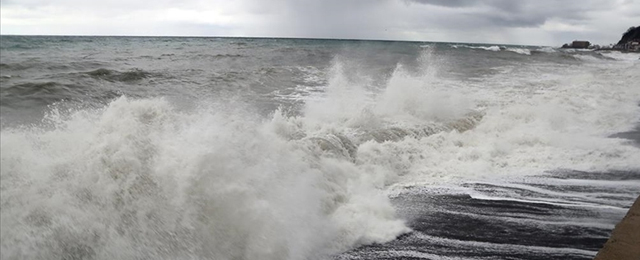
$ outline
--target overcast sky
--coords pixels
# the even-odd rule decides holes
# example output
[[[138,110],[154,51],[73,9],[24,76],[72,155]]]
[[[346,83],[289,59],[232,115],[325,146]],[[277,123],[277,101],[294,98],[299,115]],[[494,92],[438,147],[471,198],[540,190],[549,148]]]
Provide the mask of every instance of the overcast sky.
[[[465,42],[518,44],[559,46],[563,43],[578,39],[589,40],[593,43],[604,44],[617,42],[623,32],[631,26],[640,26],[640,0],[473,0],[96,0],[0,0],[0,34],[77,35],[243,36],[258,37],[301,37]]]

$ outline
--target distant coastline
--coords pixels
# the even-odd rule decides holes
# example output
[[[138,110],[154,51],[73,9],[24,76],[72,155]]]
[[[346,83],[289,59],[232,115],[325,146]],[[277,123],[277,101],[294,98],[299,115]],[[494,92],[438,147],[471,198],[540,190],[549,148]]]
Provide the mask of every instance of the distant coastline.
[[[569,44],[568,43],[563,45],[562,48],[577,49],[592,49],[596,51],[610,51],[633,52],[640,52],[640,26],[632,26],[623,34],[621,39],[615,44],[611,44],[607,46],[591,45],[590,41],[580,40],[576,40]]]

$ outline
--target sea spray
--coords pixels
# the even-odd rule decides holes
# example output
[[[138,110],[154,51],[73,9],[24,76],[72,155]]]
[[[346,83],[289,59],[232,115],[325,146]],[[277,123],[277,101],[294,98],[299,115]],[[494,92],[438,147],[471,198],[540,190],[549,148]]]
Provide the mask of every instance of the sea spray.
[[[133,100],[122,96],[103,109],[94,111],[73,111],[70,115],[50,114],[50,120],[55,128],[3,129],[2,134],[2,219],[3,257],[40,259],[54,257],[68,257],[110,259],[158,257],[162,258],[267,259],[309,259],[341,251],[358,244],[387,241],[408,230],[394,214],[394,209],[366,170],[346,160],[314,155],[314,149],[282,138],[273,130],[282,115],[274,115],[274,121],[263,122],[251,115],[221,110],[216,106],[205,107],[189,112],[178,112],[164,99]]]
[[[179,109],[165,99],[135,99],[121,97],[98,109],[52,107],[42,124],[2,130],[2,226],[4,257],[46,258],[50,256],[105,259],[154,257],[161,258],[269,259],[308,259],[319,258],[363,244],[386,242],[409,230],[397,216],[383,190],[407,172],[392,160],[375,158],[368,150],[369,143],[420,139],[443,131],[467,131],[482,119],[482,113],[460,114],[457,120],[450,114],[421,114],[425,109],[411,110],[390,108],[381,101],[416,105],[416,95],[391,95],[387,91],[378,96],[342,90],[351,84],[338,63],[334,69],[324,102],[360,105],[338,110],[313,112],[314,102],[309,102],[305,115],[289,117],[283,109],[276,110],[270,119],[265,120],[236,102],[231,106],[228,102],[211,100],[192,109]],[[429,88],[398,68],[387,88]],[[426,92],[418,95],[426,100],[431,96]],[[403,150],[401,156],[413,156]],[[42,244],[36,248],[18,248]],[[332,91],[339,91],[337,96],[331,96]],[[360,145],[365,148],[360,156]]]

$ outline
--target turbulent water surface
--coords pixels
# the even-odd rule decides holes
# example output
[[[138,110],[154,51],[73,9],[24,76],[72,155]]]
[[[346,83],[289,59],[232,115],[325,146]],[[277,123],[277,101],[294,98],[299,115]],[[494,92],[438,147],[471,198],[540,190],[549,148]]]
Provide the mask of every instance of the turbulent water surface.
[[[2,259],[591,259],[640,192],[640,152],[637,126],[640,120],[640,63],[638,54],[562,50],[544,47],[440,43],[226,38],[72,37],[2,36],[0,65],[1,179],[0,253]]]

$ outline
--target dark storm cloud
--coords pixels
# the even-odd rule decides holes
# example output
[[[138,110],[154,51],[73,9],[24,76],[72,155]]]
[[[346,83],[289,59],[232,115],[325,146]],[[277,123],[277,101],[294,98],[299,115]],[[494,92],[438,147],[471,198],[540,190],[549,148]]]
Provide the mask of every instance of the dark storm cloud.
[[[408,0],[411,2],[440,6],[451,7],[459,7],[470,6],[474,5],[478,3],[478,1],[472,0]]]
[[[441,0],[408,0],[412,3],[461,9],[461,14],[474,17],[484,26],[509,27],[533,27],[543,25],[547,20],[558,18],[578,23],[589,19],[589,13],[596,11],[610,9],[613,3],[604,3],[601,1],[590,0],[577,2],[571,2],[559,0],[526,0],[522,1],[504,0],[486,0],[482,1],[460,0],[449,1]]]
[[[511,0],[448,0],[408,0],[408,1],[421,4],[449,7],[459,8],[466,7],[481,6],[485,5],[487,6],[491,6],[497,9],[508,11],[516,11],[521,10],[528,0],[521,1]]]

